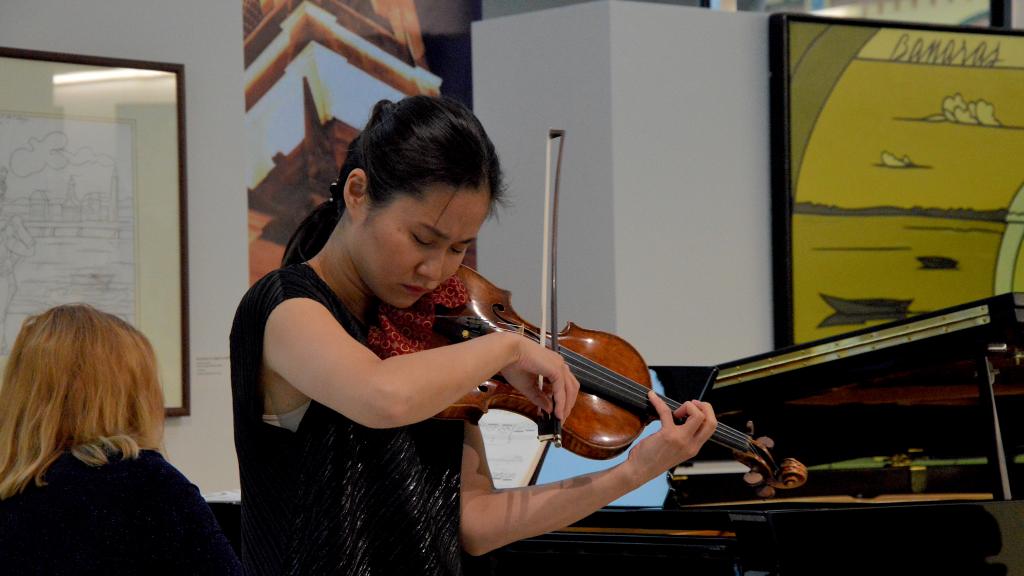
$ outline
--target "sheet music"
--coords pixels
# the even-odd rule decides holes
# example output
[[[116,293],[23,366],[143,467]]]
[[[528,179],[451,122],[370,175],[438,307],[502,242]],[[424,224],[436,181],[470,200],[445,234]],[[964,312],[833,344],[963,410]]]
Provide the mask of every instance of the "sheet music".
[[[487,458],[495,487],[500,488],[526,486],[533,474],[543,450],[543,444],[537,440],[537,425],[525,417],[510,412],[498,410],[490,410],[481,419],[479,424],[483,436]]]

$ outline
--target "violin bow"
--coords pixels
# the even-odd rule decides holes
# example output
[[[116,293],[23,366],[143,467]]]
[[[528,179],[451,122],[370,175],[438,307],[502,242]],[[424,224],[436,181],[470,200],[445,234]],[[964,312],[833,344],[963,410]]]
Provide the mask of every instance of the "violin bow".
[[[564,129],[549,129],[546,144],[544,217],[542,249],[541,298],[541,318],[539,343],[542,348],[546,346],[544,335],[548,333],[548,320],[550,315],[550,350],[559,353],[557,326],[557,229],[559,188],[565,133]],[[538,440],[549,441],[557,447],[561,447],[561,422],[551,410],[538,426]],[[558,150],[555,170],[554,189],[552,194],[551,173],[552,141],[558,140]],[[543,388],[543,377],[538,374],[538,387]],[[551,299],[549,316],[547,302],[549,290]],[[550,269],[550,285],[548,281],[548,273]]]

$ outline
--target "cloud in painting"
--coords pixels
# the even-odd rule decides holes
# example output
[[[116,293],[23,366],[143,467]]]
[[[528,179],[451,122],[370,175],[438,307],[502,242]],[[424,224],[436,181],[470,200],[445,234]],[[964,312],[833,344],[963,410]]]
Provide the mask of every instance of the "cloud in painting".
[[[26,177],[40,172],[48,166],[56,170],[64,169],[69,163],[66,153],[67,137],[63,132],[51,132],[40,139],[34,137],[30,138],[26,146],[19,147],[11,154],[10,165],[12,173],[20,177]]]
[[[960,93],[943,98],[942,113],[930,116],[924,119],[933,122],[948,122],[960,124],[977,125],[993,127],[1003,126],[1001,122],[996,118],[993,104],[983,99],[971,101],[966,101]]]
[[[72,165],[79,166],[87,164],[97,164],[106,167],[114,167],[114,159],[108,155],[102,154],[96,154],[90,147],[84,147],[75,151],[73,155],[68,157],[68,160]]]
[[[31,137],[26,145],[18,148],[12,153],[10,162],[11,170],[16,176],[23,177],[29,176],[40,172],[47,167],[56,170],[65,169],[68,165],[79,166],[94,164],[107,167],[114,167],[114,159],[108,155],[95,153],[93,149],[89,147],[80,148],[72,153],[68,149],[68,138],[66,134],[58,131],[53,131],[41,138]]]

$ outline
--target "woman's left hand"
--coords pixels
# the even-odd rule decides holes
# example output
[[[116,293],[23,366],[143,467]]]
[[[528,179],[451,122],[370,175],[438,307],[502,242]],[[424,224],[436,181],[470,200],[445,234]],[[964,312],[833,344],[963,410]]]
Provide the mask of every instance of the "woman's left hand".
[[[651,390],[647,395],[659,417],[661,429],[638,443],[631,449],[627,463],[634,468],[633,472],[641,483],[654,478],[671,468],[695,456],[706,441],[711,437],[717,426],[717,420],[710,404],[694,400],[686,402],[673,413],[660,397]],[[684,420],[681,424],[676,424],[676,420]]]

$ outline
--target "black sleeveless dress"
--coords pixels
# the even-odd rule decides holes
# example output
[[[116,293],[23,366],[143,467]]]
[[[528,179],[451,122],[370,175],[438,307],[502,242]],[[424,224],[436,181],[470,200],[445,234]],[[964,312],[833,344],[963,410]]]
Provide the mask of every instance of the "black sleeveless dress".
[[[301,263],[272,272],[254,284],[244,296],[236,312],[230,338],[235,444],[239,462],[242,497],[242,561],[247,574],[300,575],[344,574],[349,575],[456,575],[462,573],[459,533],[459,492],[463,433],[462,422],[433,420],[395,429],[369,429],[313,401],[295,433],[262,422],[263,402],[259,381],[265,324],[273,308],[289,298],[307,298],[321,303],[354,338],[365,343],[365,331],[310,266]]]

